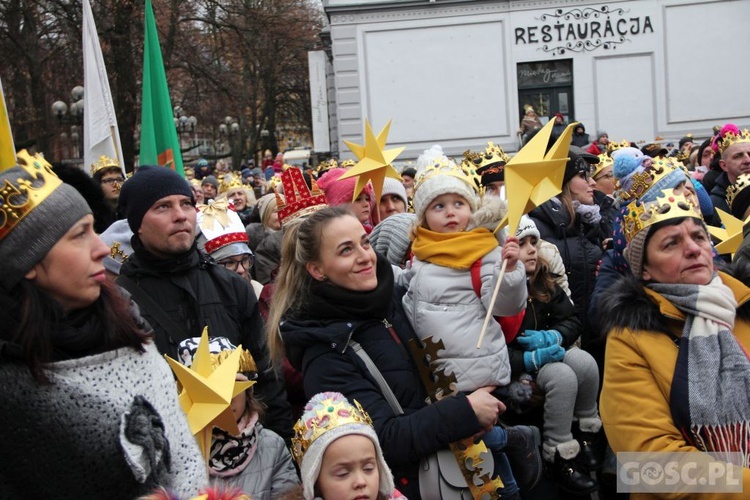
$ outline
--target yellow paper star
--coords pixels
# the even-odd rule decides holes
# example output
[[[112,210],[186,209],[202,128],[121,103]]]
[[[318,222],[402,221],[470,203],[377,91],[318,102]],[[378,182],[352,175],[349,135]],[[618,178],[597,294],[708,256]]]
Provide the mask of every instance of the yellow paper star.
[[[522,215],[527,213],[547,201],[561,192],[572,132],[576,123],[571,123],[565,130],[545,155],[545,151],[555,122],[551,120],[505,165],[505,183],[508,196],[508,210],[506,216],[497,227],[495,231],[507,223],[509,227],[509,235],[515,235]]]
[[[402,181],[401,176],[392,165],[393,160],[406,148],[403,147],[385,150],[386,139],[391,125],[391,121],[375,136],[367,119],[365,125],[365,146],[360,145],[347,141],[343,141],[360,161],[339,179],[357,176],[357,180],[352,201],[356,199],[366,186],[368,181],[372,183],[376,203],[379,204],[385,177],[390,177]]]
[[[208,458],[208,453],[210,449],[212,430],[214,426],[218,427],[233,435],[239,435],[239,430],[231,408],[231,402],[234,397],[253,385],[254,382],[236,381],[241,350],[241,345],[214,370],[209,350],[207,328],[204,328],[191,368],[189,368],[165,355],[166,359],[183,387],[179,399],[188,421],[191,430],[198,442],[204,457]]]
[[[730,254],[733,256],[739,247],[743,239],[743,227],[744,223],[730,214],[722,210],[717,208],[719,215],[724,226],[723,228],[708,226],[709,233],[721,242],[715,246],[716,252],[720,255]],[[750,218],[744,222],[750,221]]]

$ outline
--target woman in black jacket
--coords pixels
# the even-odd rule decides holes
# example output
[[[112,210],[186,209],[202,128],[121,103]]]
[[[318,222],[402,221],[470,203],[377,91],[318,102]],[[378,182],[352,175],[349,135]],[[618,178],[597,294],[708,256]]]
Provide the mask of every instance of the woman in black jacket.
[[[347,208],[341,206],[322,209],[286,229],[282,251],[282,262],[268,320],[269,344],[273,358],[279,360],[286,354],[292,365],[303,373],[305,391],[309,396],[324,391],[341,391],[350,401],[357,400],[371,416],[387,463],[391,467],[398,488],[411,500],[420,498],[417,469],[421,459],[453,442],[475,435],[494,424],[505,406],[489,394],[490,388],[482,388],[468,395],[460,394],[444,398],[435,404],[426,405],[426,396],[416,366],[409,354],[407,344],[414,334],[403,312],[399,294],[394,284],[394,271],[385,258],[376,254],[370,246],[368,236],[362,225]],[[405,413],[397,416],[371,373],[349,341],[358,342],[376,365]]]
[[[583,158],[574,152],[570,152],[564,175],[562,194],[550,200],[534,210],[529,214],[538,229],[542,239],[557,246],[561,255],[567,274],[571,292],[571,298],[583,326],[582,330],[581,345],[585,349],[589,346],[589,323],[587,311],[591,295],[594,288],[596,268],[602,256],[604,239],[611,237],[611,227],[606,218],[602,217],[599,206],[594,203],[594,182],[589,175],[589,166]]]

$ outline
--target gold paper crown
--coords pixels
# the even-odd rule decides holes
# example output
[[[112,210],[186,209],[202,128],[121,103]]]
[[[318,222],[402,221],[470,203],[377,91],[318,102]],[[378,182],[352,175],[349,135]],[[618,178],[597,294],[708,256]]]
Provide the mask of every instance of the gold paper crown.
[[[750,187],[750,174],[740,174],[737,178],[735,182],[728,187],[726,193],[726,201],[731,210],[734,201],[737,195],[745,189]]]
[[[348,159],[341,162],[339,166],[342,168],[346,168],[347,169],[356,166],[357,162],[352,159]]]
[[[750,142],[750,132],[748,129],[744,129],[741,133],[737,134],[731,131],[727,131],[722,138],[717,140],[717,146],[720,154],[724,152],[728,148],[732,145],[738,143],[745,143]]]
[[[683,194],[675,195],[672,189],[670,195],[668,191],[662,191],[663,196],[659,196],[655,201],[646,203],[645,204],[638,201],[631,203],[627,212],[623,217],[623,223],[622,230],[629,244],[638,232],[656,223],[670,219],[682,217],[691,217],[702,219],[699,209],[690,202]]]
[[[510,158],[500,146],[496,146],[493,142],[488,142],[484,152],[472,152],[467,150],[464,154],[465,161],[469,161],[477,171],[497,165],[499,163],[507,164],[510,160]]]
[[[328,159],[330,160],[323,161],[318,164],[314,170],[315,177],[320,178],[322,174],[334,168],[338,168],[338,161],[334,158]]]
[[[624,139],[621,143],[613,142],[608,142],[606,150],[607,155],[611,155],[613,152],[618,150],[622,148],[626,148],[631,147],[630,141]]]
[[[619,179],[616,182],[617,189],[621,190],[619,196],[622,201],[626,203],[638,199],[657,182],[671,173],[675,170],[674,166],[671,161],[665,158],[655,158],[652,164],[641,172],[633,174],[629,191],[622,191]]]
[[[599,163],[591,165],[591,172],[590,174],[592,178],[596,177],[603,170],[608,167],[613,166],[614,160],[607,154],[598,154]]]
[[[348,403],[346,399],[335,400],[330,397],[321,401],[313,407],[314,416],[304,421],[305,415],[295,424],[294,429],[295,435],[292,439],[292,454],[296,462],[301,466],[304,455],[315,440],[326,432],[343,425],[354,424],[373,426],[371,418],[357,401],[353,399],[353,405]]]
[[[477,173],[473,163],[465,160],[458,164],[444,156],[437,159],[432,163],[421,169],[417,176],[414,186],[415,193],[420,186],[433,177],[437,175],[448,175],[459,179],[464,182],[480,196],[483,195],[484,189],[481,183],[481,176]]]
[[[21,220],[36,207],[40,205],[52,192],[63,183],[52,170],[52,166],[39,154],[35,154],[32,158],[25,149],[16,154],[18,167],[22,170],[24,175],[19,174],[14,180],[6,178],[0,188],[0,241],[4,239]]]
[[[117,160],[108,157],[103,154],[96,162],[91,164],[90,169],[92,177],[93,176],[100,171],[110,168],[115,168],[122,171],[121,166]]]
[[[253,372],[257,373],[257,367],[249,350],[243,349],[241,345],[236,349],[240,351],[238,372]],[[211,364],[215,369],[225,361],[234,351],[230,350],[223,350],[217,354],[211,353]]]
[[[232,189],[245,187],[240,178],[230,174],[224,175],[219,186],[218,194],[222,194]]]

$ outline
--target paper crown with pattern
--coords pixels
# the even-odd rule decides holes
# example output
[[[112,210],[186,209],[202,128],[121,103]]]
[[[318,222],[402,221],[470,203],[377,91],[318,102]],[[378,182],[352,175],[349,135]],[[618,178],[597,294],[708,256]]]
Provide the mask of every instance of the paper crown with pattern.
[[[727,189],[726,194],[726,200],[729,207],[733,212],[733,205],[738,196],[750,187],[750,174],[745,173],[739,175],[734,183],[730,185]]]
[[[440,156],[431,163],[419,169],[414,185],[414,192],[418,191],[420,187],[432,178],[438,175],[446,175],[457,178],[469,186],[476,193],[481,196],[484,192],[484,188],[481,183],[481,177],[477,172],[472,162],[464,160],[459,164],[457,164],[445,156]]]
[[[322,161],[317,165],[313,171],[316,178],[320,178],[324,173],[339,166],[336,158],[332,158],[328,160]]]
[[[747,128],[740,132],[739,128],[732,124],[727,124],[722,129],[716,140],[716,143],[719,153],[722,153],[733,144],[750,142],[750,132]]]
[[[245,227],[237,213],[233,210],[229,208],[229,202],[225,199],[217,201],[211,199],[208,204],[198,204],[197,224],[206,240],[204,249],[209,255],[228,245],[235,243],[243,243],[247,244],[249,242]]]
[[[349,424],[357,424],[373,426],[371,418],[355,399],[351,405],[345,398],[332,397],[338,393],[324,393],[323,396],[328,394],[332,396],[316,402],[311,411],[306,411],[302,418],[295,424],[294,429],[295,434],[292,440],[292,455],[296,462],[301,465],[303,457],[314,441],[327,432],[338,427]]]
[[[111,168],[115,168],[122,171],[122,167],[116,159],[109,158],[103,154],[96,162],[90,165],[90,171],[92,176],[105,169]]]
[[[614,160],[607,154],[598,154],[599,162],[596,164],[591,165],[591,170],[590,174],[593,179],[602,172],[605,168],[613,166]]]
[[[623,217],[622,229],[628,243],[642,230],[656,223],[670,219],[682,217],[690,217],[697,218],[702,220],[702,216],[698,207],[694,206],[683,194],[676,195],[672,192],[662,191],[662,196],[658,196],[655,201],[644,203],[637,201],[630,204],[627,212]]]
[[[621,188],[620,180],[616,179],[616,188],[620,190],[619,197],[625,204],[639,198],[655,184],[675,170],[674,165],[662,158],[663,159],[654,159],[653,163],[642,171],[632,175],[630,188],[626,191]]]
[[[63,183],[52,170],[52,166],[39,154],[32,156],[25,150],[16,153],[17,159],[17,165],[28,175],[19,177],[14,180],[5,179],[3,184],[0,188],[0,241],[4,239],[23,218],[46,199],[56,189]]]
[[[507,164],[510,158],[501,147],[496,145],[492,142],[488,142],[484,152],[476,152],[468,151],[464,152],[464,161],[469,161],[478,173],[492,167],[502,167],[498,164]]]
[[[284,195],[284,199],[277,195],[278,218],[282,225],[286,222],[296,218],[305,216],[315,212],[327,206],[327,201],[325,195],[319,188],[315,180],[311,178],[311,188],[308,188],[301,170],[295,167],[291,167],[284,171],[281,176],[281,182],[283,186]]]
[[[239,188],[244,188],[245,186],[242,182],[240,178],[231,174],[227,174],[223,176],[219,185],[218,192],[220,194],[227,192],[232,189]]]
[[[627,140],[624,140],[620,142],[610,142],[607,144],[606,153],[607,155],[611,155],[613,152],[623,148],[627,148],[631,147],[631,143]]]

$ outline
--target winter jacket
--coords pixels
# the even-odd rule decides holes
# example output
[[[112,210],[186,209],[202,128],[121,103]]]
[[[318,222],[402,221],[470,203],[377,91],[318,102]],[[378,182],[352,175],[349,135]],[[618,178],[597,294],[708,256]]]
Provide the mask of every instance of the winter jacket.
[[[583,129],[583,133],[578,134],[574,131],[572,135],[571,141],[571,145],[583,148],[587,147],[591,142],[589,136],[585,131],[585,129],[582,124],[579,123],[576,128],[579,127]]]
[[[600,403],[600,413],[608,440],[614,452],[699,452],[695,447],[688,445],[673,421],[670,406],[672,382],[679,349],[672,337],[681,337],[685,315],[659,294],[644,288],[641,282],[630,276],[624,278],[604,294],[600,307],[604,325],[609,333],[606,348],[606,361]],[[731,272],[742,279],[736,279],[725,273],[720,273],[723,283],[731,289],[739,305],[733,333],[746,352],[750,347],[750,288],[743,283],[750,283],[747,269],[736,269]],[[750,468],[742,471],[743,492],[750,492]],[[701,494],[700,498],[742,498],[742,495]],[[657,498],[696,498],[694,494],[661,494]],[[632,494],[633,499],[646,497]]]
[[[715,180],[714,184],[710,192],[711,201],[715,209],[719,209],[731,214],[731,211],[726,200],[726,195],[727,189],[731,183],[730,183],[726,172],[722,172]]]
[[[567,295],[559,285],[555,285],[555,292],[549,302],[542,302],[529,296],[523,320],[519,333],[529,330],[558,330],[563,338],[562,347],[566,349],[573,345],[581,334],[582,326],[574,307]],[[523,358],[524,350],[520,348],[519,343],[515,340],[508,345],[512,375],[514,379],[526,371]]]
[[[253,252],[255,253],[257,249],[260,244],[271,232],[266,229],[264,225],[260,222],[254,222],[247,225],[245,229],[249,241],[248,245]]]
[[[206,326],[210,335],[225,337],[235,345],[240,345],[249,350],[257,365],[259,374],[256,392],[268,407],[266,418],[270,428],[285,438],[292,438],[292,424],[290,411],[282,381],[277,378],[271,366],[263,326],[256,297],[250,285],[237,274],[211,262],[207,256],[195,248],[180,256],[166,261],[156,258],[145,250],[135,236],[133,242],[135,251],[123,265],[121,274],[131,279],[163,309],[179,328],[180,332],[168,332],[149,312],[145,304],[139,304],[145,318],[154,327],[156,344],[160,351],[176,359],[178,343],[186,338],[199,337]]]
[[[0,457],[0,498],[47,498],[68,499],[101,498],[130,500],[148,494],[160,486],[170,488],[183,497],[194,497],[208,482],[204,461],[180,406],[172,372],[153,344],[146,344],[142,354],[129,346],[85,357],[50,363],[46,368],[51,384],[40,384],[32,378],[29,370],[14,354],[14,346],[3,342],[0,363],[0,424],[8,430]],[[168,444],[155,459],[151,454],[159,450],[159,443],[165,436]]]
[[[502,263],[501,249],[497,247],[483,257],[480,270],[481,288],[480,298],[476,293],[472,282],[471,271],[467,269],[454,269],[413,258],[409,288],[403,299],[404,310],[419,339],[429,337],[444,343],[444,348],[436,364],[447,372],[456,374],[458,391],[472,391],[484,386],[507,385],[510,381],[510,369],[503,331],[496,321],[489,321],[486,335],[479,349],[476,347],[494,290]],[[524,265],[519,261],[514,269],[507,269],[494,306],[493,316],[514,316],[524,309],[527,297]]]
[[[291,319],[283,322],[280,327],[288,358],[294,368],[303,372],[305,391],[308,397],[323,391],[339,391],[351,401],[357,400],[371,417],[382,447],[385,459],[392,471],[398,488],[410,500],[419,499],[418,472],[420,459],[450,443],[473,435],[482,429],[465,395],[461,394],[444,398],[437,403],[426,406],[426,395],[417,369],[407,349],[408,342],[415,337],[401,305],[401,295],[394,292],[385,317],[350,317],[339,320]],[[399,416],[395,414],[366,365],[347,343],[350,338],[359,343],[378,368],[403,409],[404,414]],[[309,309],[314,313],[317,297],[312,297],[313,302]],[[377,264],[386,261],[382,257]]]
[[[281,437],[272,431],[264,428],[258,423],[258,445],[246,468],[236,475],[228,477],[212,477],[213,486],[220,486],[226,488],[238,488],[251,496],[253,500],[270,500],[278,498],[282,494],[296,486],[300,482],[289,451]]]
[[[542,239],[554,244],[558,247],[564,263],[571,292],[571,298],[583,326],[581,344],[585,350],[589,341],[589,333],[587,311],[590,298],[594,289],[596,268],[602,255],[602,241],[606,234],[605,224],[601,223],[592,225],[583,222],[577,214],[572,226],[568,227],[570,219],[566,210],[553,199],[536,208],[529,214],[536,224]]]

